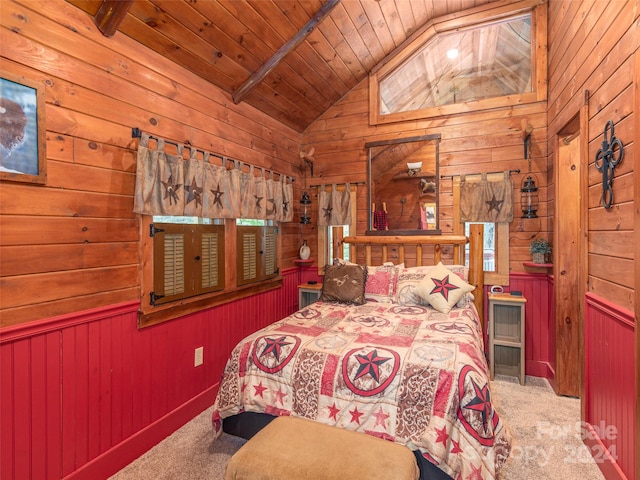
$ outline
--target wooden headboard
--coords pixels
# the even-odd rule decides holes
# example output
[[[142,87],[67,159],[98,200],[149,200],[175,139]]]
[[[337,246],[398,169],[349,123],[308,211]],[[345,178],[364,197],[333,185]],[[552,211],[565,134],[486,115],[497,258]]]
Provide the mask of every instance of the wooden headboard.
[[[473,293],[475,305],[479,315],[483,332],[484,328],[483,314],[484,310],[484,284],[483,247],[484,227],[480,224],[471,224],[469,237],[458,235],[430,235],[384,236],[380,235],[348,236],[343,241],[351,246],[351,261],[357,261],[359,253],[361,256],[364,249],[364,260],[366,265],[373,265],[374,257],[377,265],[389,261],[389,250],[397,251],[397,263],[403,263],[408,266],[434,265],[440,262],[459,265],[465,263],[465,245],[469,242],[469,283],[475,286]],[[413,260],[415,265],[407,264],[408,260]],[[447,258],[442,257],[446,250]],[[409,250],[412,255],[408,255]]]

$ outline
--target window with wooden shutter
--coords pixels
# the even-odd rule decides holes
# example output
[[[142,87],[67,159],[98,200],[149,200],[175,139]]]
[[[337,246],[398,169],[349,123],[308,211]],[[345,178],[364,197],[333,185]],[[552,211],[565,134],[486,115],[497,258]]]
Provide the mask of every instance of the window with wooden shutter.
[[[276,274],[278,269],[277,262],[277,230],[273,227],[265,227],[264,245],[264,273],[267,278]]]
[[[184,293],[185,282],[184,273],[184,233],[177,233],[173,234],[165,234],[162,241],[163,245],[163,289],[164,295],[171,296],[179,295]]]
[[[277,276],[279,272],[277,257],[278,232],[276,227],[270,226],[251,226],[237,225],[237,285],[244,285],[265,280]]]
[[[253,281],[257,278],[257,266],[258,260],[257,245],[258,241],[259,227],[250,227],[252,231],[243,232],[239,232],[241,244],[238,251],[241,252],[240,259],[242,267],[239,273],[239,283],[249,283]]]
[[[161,304],[206,293],[224,289],[224,225],[154,223],[151,228],[153,238],[154,260],[153,264],[154,274],[154,288],[150,295],[150,303],[154,305]]]
[[[224,271],[220,271],[220,262],[221,256],[223,259],[225,254],[219,255],[219,232],[214,232],[210,233],[203,233],[201,237],[202,241],[202,288],[209,288],[220,286],[220,279],[224,280]]]

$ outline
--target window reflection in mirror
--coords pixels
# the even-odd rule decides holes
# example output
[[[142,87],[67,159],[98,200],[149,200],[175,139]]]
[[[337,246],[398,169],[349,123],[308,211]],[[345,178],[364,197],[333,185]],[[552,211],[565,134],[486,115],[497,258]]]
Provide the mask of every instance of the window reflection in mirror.
[[[440,134],[366,143],[368,151],[368,187],[369,213],[368,234],[439,234],[439,170],[438,157]]]

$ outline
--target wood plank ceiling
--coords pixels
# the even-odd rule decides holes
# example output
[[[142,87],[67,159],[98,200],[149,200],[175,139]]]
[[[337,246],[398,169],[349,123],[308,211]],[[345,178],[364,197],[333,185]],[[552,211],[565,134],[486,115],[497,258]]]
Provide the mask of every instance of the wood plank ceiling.
[[[397,48],[413,33],[431,19],[489,3],[491,0],[341,0],[305,39],[281,60],[242,100],[296,130],[301,132],[352,88],[367,76],[371,69]],[[205,79],[232,96],[288,42],[298,34],[324,5],[322,0],[135,0],[119,25],[118,30]],[[66,0],[94,17],[103,2],[99,0]]]

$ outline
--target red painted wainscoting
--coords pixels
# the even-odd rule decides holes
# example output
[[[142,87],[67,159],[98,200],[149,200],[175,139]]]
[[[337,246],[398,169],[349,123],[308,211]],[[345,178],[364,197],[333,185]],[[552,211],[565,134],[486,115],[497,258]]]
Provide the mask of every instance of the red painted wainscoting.
[[[297,310],[300,271],[295,268],[283,272],[283,287],[140,330],[137,326],[138,302],[131,302],[11,327],[0,331],[0,477],[4,480],[99,479],[108,477],[212,404],[227,356],[241,338]],[[204,365],[194,368],[194,349],[204,346]]]
[[[546,274],[518,273],[511,273],[509,291],[520,291],[527,300],[525,307],[525,371],[526,375],[546,378],[553,381],[555,375],[555,366],[554,306],[554,293],[553,277]]]
[[[554,348],[554,337],[553,276],[541,273],[522,273],[512,272],[510,276],[509,286],[505,287],[505,292],[520,291],[527,300],[525,307],[525,374],[538,377],[546,378],[553,381],[555,375],[554,362],[555,353]],[[486,296],[490,287],[486,286],[485,291],[485,318],[488,322],[488,301]],[[484,343],[488,345],[486,338]]]
[[[637,470],[635,455],[635,390],[634,324],[634,314],[590,293],[586,297],[585,348],[585,374],[586,396],[585,400],[587,429],[585,441],[603,473],[607,479],[635,479]]]

